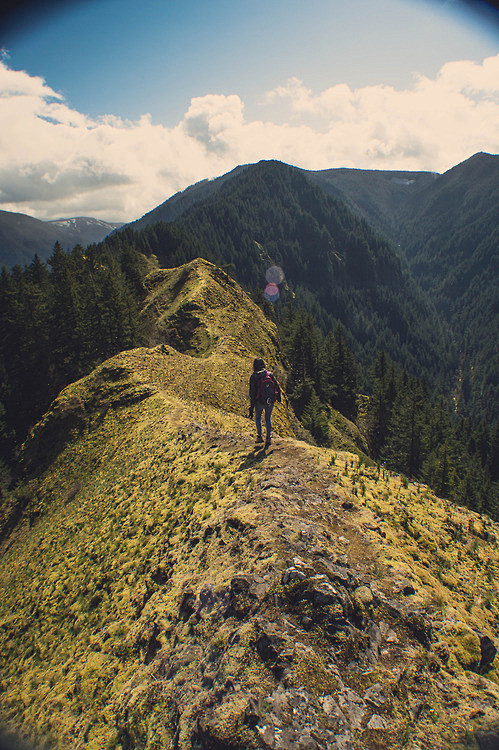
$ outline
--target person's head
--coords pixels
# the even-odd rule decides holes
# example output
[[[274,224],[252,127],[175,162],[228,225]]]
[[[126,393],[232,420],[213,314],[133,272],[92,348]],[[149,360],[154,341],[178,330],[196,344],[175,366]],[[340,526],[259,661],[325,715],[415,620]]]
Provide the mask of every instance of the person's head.
[[[260,358],[256,358],[253,363],[253,370],[254,372],[258,372],[264,369],[265,369],[265,365],[264,360]]]

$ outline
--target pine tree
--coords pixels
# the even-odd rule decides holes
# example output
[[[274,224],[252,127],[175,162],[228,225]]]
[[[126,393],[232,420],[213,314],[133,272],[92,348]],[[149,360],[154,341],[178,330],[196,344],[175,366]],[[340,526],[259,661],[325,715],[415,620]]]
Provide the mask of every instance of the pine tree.
[[[380,458],[388,433],[388,429],[396,394],[396,380],[394,364],[388,362],[385,352],[381,349],[372,368],[372,378],[373,382],[372,393],[369,400],[367,426],[368,440],[372,456],[376,459]]]
[[[357,365],[355,359],[347,346],[341,326],[338,324],[334,337],[334,342],[330,348],[330,370],[327,376],[328,384],[331,390],[331,405],[349,419],[354,420],[356,416],[357,388]]]
[[[424,383],[410,378],[404,370],[397,386],[397,395],[394,402],[388,428],[389,436],[385,446],[383,455],[390,464],[406,475],[413,477],[418,475],[423,462],[423,428],[425,421],[427,401]]]
[[[491,433],[490,443],[487,464],[490,475],[493,481],[499,481],[499,422],[496,423]]]

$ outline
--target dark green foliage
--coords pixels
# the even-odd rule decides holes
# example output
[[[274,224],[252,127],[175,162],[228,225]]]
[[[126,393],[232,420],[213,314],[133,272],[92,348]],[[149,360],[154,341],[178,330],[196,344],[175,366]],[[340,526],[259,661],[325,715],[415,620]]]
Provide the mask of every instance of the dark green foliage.
[[[499,419],[499,358],[497,344],[499,325],[499,311],[497,291],[499,272],[499,157],[487,154],[475,154],[472,158],[448,171],[433,182],[430,190],[418,196],[414,202],[411,220],[407,219],[401,243],[409,261],[412,272],[424,288],[432,294],[442,315],[449,321],[461,351],[461,386],[456,395],[460,413],[493,422]]]
[[[311,182],[302,171],[278,162],[261,162],[236,172],[192,206],[191,202],[172,224],[159,223],[148,226],[141,232],[135,231],[132,225],[117,233],[144,253],[156,255],[161,266],[173,267],[199,256],[220,265],[227,265],[229,273],[248,290],[264,289],[266,269],[274,263],[283,267],[287,283],[280,288],[283,302],[293,296],[297,305],[310,311],[324,334],[341,323],[348,332],[349,346],[363,367],[367,368],[378,350],[383,347],[392,359],[412,372],[424,374],[432,385],[441,390],[450,388],[450,380],[457,366],[450,332],[441,325],[431,302],[401,269],[400,261],[387,242],[374,232],[366,222],[354,216],[344,203],[333,198]]]
[[[328,333],[323,344],[320,357],[320,372],[319,377],[320,391],[324,400],[328,402],[350,420],[354,420],[356,416],[357,386],[357,375],[358,365],[353,355],[347,346],[343,332],[340,325],[338,325],[335,334]]]
[[[137,290],[146,268],[143,256],[127,247],[115,252],[92,245],[85,251],[78,246],[70,253],[66,253],[57,242],[47,266],[36,256],[32,263],[23,269],[17,266],[10,273],[4,268],[0,277],[0,415],[0,444],[3,456],[9,460],[31,426],[64,386],[87,373],[107,357],[143,342],[138,315]]]
[[[388,467],[430,485],[440,496],[452,499],[477,511],[499,517],[499,488],[497,482],[497,424],[491,435],[485,423],[474,426],[470,419],[459,418],[449,412],[441,398],[436,402],[431,399],[423,379],[412,378],[404,371],[397,371],[383,353],[379,353],[372,371],[373,385],[367,416],[367,435],[372,456],[379,462],[386,462]]]
[[[460,355],[459,380],[453,392],[460,415],[471,415],[477,420],[485,418],[489,424],[499,419],[499,356],[497,346],[499,326],[498,284],[499,274],[499,155],[478,153],[443,174],[337,169],[307,173],[312,180],[327,192],[345,201],[356,214],[365,218],[397,247],[402,261],[422,290],[434,303],[440,320],[449,327]],[[414,374],[418,371],[407,361],[403,364]]]
[[[288,394],[296,414],[303,424],[321,444],[327,445],[329,440],[328,407],[332,406],[349,419],[354,419],[356,414],[357,374],[357,364],[346,344],[344,333],[338,325],[335,333],[329,332],[324,338],[311,313],[287,305],[278,326],[284,351],[291,365],[291,370],[288,385]]]
[[[490,433],[484,421],[475,427],[469,418],[463,419],[451,414],[442,397],[436,400],[429,393],[424,378],[416,378],[397,368],[381,350],[370,370],[370,391],[367,412],[362,419],[372,458],[393,470],[430,485],[440,496],[452,499],[475,510],[499,517],[499,494],[498,477],[499,431],[497,427]],[[328,445],[330,439],[328,417],[330,406],[339,411],[350,420],[356,420],[357,373],[359,366],[346,344],[345,333],[339,326],[324,337],[311,313],[288,305],[281,314],[279,329],[284,350],[291,366],[288,384],[288,395],[298,418],[321,445]]]

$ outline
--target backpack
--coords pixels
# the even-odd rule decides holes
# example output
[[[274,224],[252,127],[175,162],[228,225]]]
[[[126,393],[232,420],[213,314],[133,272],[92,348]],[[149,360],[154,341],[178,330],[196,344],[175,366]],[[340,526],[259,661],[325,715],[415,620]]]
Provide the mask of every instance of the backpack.
[[[266,371],[265,375],[257,380],[257,389],[256,400],[266,405],[272,405],[277,399],[277,393],[274,381],[270,372]]]

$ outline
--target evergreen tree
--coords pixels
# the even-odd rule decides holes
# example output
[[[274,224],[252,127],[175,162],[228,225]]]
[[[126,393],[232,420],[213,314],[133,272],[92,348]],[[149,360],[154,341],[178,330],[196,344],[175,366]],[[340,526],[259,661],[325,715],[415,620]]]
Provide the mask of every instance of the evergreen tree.
[[[490,445],[487,463],[487,466],[493,481],[499,481],[499,422],[497,422],[494,427],[491,434]]]
[[[396,395],[395,370],[393,363],[388,363],[386,353],[382,350],[378,355],[372,370],[372,394],[369,401],[369,407],[367,423],[367,436],[371,454],[375,459],[379,459],[384,445],[388,436],[388,428]]]
[[[328,356],[330,371],[325,375],[330,389],[332,406],[349,419],[354,420],[356,416],[357,406],[357,365],[354,357],[346,345],[345,338],[341,327],[338,323],[334,337],[334,342],[330,343]]]

